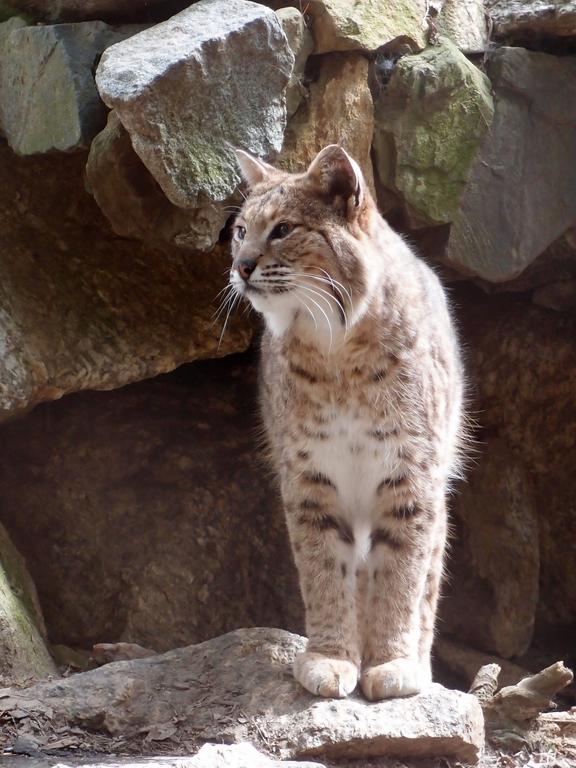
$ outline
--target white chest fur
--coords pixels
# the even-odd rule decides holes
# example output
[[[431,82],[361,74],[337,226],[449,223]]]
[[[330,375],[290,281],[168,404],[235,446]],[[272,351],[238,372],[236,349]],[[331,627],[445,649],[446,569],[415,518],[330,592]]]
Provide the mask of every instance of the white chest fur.
[[[390,425],[383,426],[354,409],[350,408],[325,413],[330,422],[321,430],[328,436],[322,440],[309,439],[305,447],[315,469],[330,478],[337,488],[338,513],[352,528],[357,546],[357,555],[364,557],[369,546],[369,538],[377,511],[377,489],[384,479],[397,476],[401,470],[401,460],[399,456],[400,442],[398,436],[381,437],[384,433],[393,431]]]

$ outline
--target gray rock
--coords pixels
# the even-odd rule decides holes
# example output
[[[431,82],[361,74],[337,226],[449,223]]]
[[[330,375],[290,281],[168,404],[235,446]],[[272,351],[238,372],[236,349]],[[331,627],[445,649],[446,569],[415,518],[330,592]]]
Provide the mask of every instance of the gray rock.
[[[476,459],[477,464],[455,500],[454,509],[458,533],[453,543],[450,556],[450,577],[446,585],[447,598],[442,605],[442,626],[444,631],[479,650],[495,653],[504,658],[518,656],[526,651],[532,639],[539,594],[539,566],[538,517],[529,476],[523,466],[503,440],[491,439]]]
[[[419,50],[426,46],[425,21],[427,6],[426,0],[412,0],[406,3],[393,0],[315,0],[311,0],[305,4],[306,12],[314,19],[315,54],[337,51],[364,50],[374,50],[384,45],[397,44],[407,45],[410,50]]]
[[[42,727],[49,701],[52,726],[70,723],[86,728],[97,723],[100,730],[111,735],[137,736],[168,726],[181,738],[197,744],[207,741],[238,743],[249,741],[260,750],[285,758],[323,756],[327,758],[385,756],[419,757],[442,756],[476,764],[484,743],[483,715],[476,697],[434,685],[417,696],[370,704],[356,696],[341,700],[318,699],[307,692],[293,679],[291,668],[294,655],[305,647],[305,639],[277,629],[240,629],[202,644],[135,661],[118,662],[53,683],[41,683],[29,688],[5,690],[1,706],[6,713],[17,710],[34,714],[34,720]],[[141,750],[140,737],[136,749]]]
[[[134,243],[114,236],[91,197],[84,191],[84,153],[19,158],[4,144],[0,151],[0,421],[41,402],[83,389],[109,389],[169,370],[191,359],[218,356],[245,349],[251,337],[251,328],[239,319],[231,323],[220,344],[221,322],[214,323],[215,297],[225,284],[224,271],[230,260],[226,248],[208,254],[181,252]]]
[[[437,22],[437,28],[439,33],[446,36],[454,42],[460,50],[467,54],[480,52],[484,50],[488,42],[487,18],[484,0],[445,0]]]
[[[234,356],[221,360],[195,363],[171,374],[110,392],[84,393],[50,403],[20,419],[2,425],[2,439],[12,450],[4,451],[0,465],[0,486],[3,490],[0,516],[26,560],[37,582],[51,641],[93,650],[97,660],[113,655],[106,644],[124,640],[160,651],[202,641],[235,627],[267,625],[303,631],[303,608],[278,494],[261,463],[256,438],[256,367],[250,359]],[[203,327],[192,315],[189,304],[194,275],[207,283],[194,255],[183,260],[190,277],[165,256],[147,272],[152,292],[139,301],[147,302],[151,322],[155,317],[154,292],[171,295],[182,326]],[[122,249],[117,257],[126,261],[139,281],[134,290],[140,295],[140,268],[134,268],[134,251]],[[166,311],[167,334],[172,329],[175,348],[182,332]],[[112,360],[110,367],[122,373],[121,361]],[[90,253],[88,266],[100,270]],[[225,265],[214,262],[215,272],[221,273]],[[166,281],[166,272],[174,272],[173,284]],[[133,331],[146,334],[149,324]],[[112,646],[119,654],[126,646]]]
[[[90,141],[106,124],[106,111],[95,87],[93,69],[99,56],[106,47],[130,36],[137,30],[133,27],[112,28],[101,21],[72,24],[12,28],[8,34],[0,34],[0,123],[10,146],[17,154],[26,155],[49,152],[54,150],[67,151],[89,146]]]
[[[114,231],[121,236],[144,240],[150,243],[165,244],[204,251],[210,251],[218,240],[229,214],[222,205],[207,203],[199,209],[184,209],[170,203],[156,182],[133,149],[129,135],[120,122],[114,110],[109,113],[107,127],[92,140],[86,168],[87,185],[99,206],[108,219]]]
[[[224,201],[241,181],[233,147],[240,147],[260,156],[267,156],[281,148],[286,118],[284,91],[291,75],[294,58],[277,15],[266,7],[244,0],[202,0],[168,20],[108,49],[103,56],[97,71],[96,80],[103,99],[117,114],[130,135],[133,147],[172,203],[184,207],[198,207],[207,201]]]
[[[494,34],[498,39],[519,39],[525,41],[538,38],[563,38],[576,36],[576,0],[487,0],[487,10],[492,21]]]
[[[555,240],[576,220],[576,186],[568,169],[576,167],[576,59],[531,52],[520,48],[501,48],[489,54],[487,70],[495,91],[495,116],[471,172],[469,182],[461,201],[460,211],[453,224],[445,257],[446,262],[465,274],[478,276],[488,281],[498,283],[516,278]]]
[[[428,48],[421,53],[400,58],[387,84],[380,82],[379,97],[375,100],[374,164],[381,185],[403,201],[414,226],[426,226],[451,222],[458,214],[460,199],[464,191],[474,159],[493,117],[493,103],[488,79],[447,38],[440,38],[440,44]]]
[[[295,56],[294,68],[286,92],[286,103],[288,120],[295,113],[306,92],[302,81],[307,60],[314,48],[314,40],[305,18],[296,8],[289,7],[279,9],[277,13],[290,46]]]
[[[56,674],[56,668],[47,650],[44,623],[34,584],[27,569],[24,559],[15,547],[3,526],[0,524],[0,686],[24,684]]]

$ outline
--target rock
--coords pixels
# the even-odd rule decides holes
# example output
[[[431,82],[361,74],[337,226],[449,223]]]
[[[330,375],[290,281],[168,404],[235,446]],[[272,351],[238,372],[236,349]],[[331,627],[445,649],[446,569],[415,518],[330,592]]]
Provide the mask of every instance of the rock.
[[[91,139],[105,126],[106,110],[98,95],[94,82],[93,69],[99,56],[106,47],[132,35],[136,27],[113,28],[100,21],[50,26],[17,26],[17,21],[8,21],[11,26],[9,33],[0,34],[0,120],[5,135],[12,149],[20,155],[27,155],[55,151],[68,151],[89,146]]]
[[[149,657],[155,655],[155,651],[143,647],[134,643],[129,643],[121,642],[119,643],[103,643],[95,644],[92,649],[91,656],[96,664],[101,665],[117,661],[123,661]]]
[[[576,187],[566,169],[576,165],[576,59],[531,52],[520,48],[500,48],[488,54],[487,71],[495,90],[495,116],[471,171],[469,183],[462,198],[460,212],[454,221],[444,260],[464,274],[478,276],[490,282],[499,283],[516,278],[557,238],[576,220]]]
[[[223,360],[194,363],[170,374],[111,392],[79,393],[58,402],[45,404],[23,418],[2,425],[2,439],[11,451],[4,451],[0,462],[1,518],[26,558],[39,590],[51,641],[89,650],[94,643],[132,642],[157,651],[199,642],[239,626],[270,625],[303,631],[303,609],[278,494],[263,465],[257,441],[256,366],[251,357],[235,356]]]
[[[503,295],[488,296],[461,284],[453,293],[460,308],[459,316],[467,351],[467,368],[475,389],[474,406],[484,431],[482,435],[498,435],[510,448],[516,466],[520,463],[529,477],[538,518],[540,557],[540,592],[535,628],[549,638],[554,636],[554,631],[574,624],[576,620],[576,572],[573,567],[573,543],[576,539],[576,517],[573,505],[573,479],[576,475],[576,399],[575,395],[576,367],[576,319],[573,313],[557,313],[532,305],[528,297]],[[527,559],[533,558],[533,544],[527,541],[524,547]],[[493,474],[497,473],[496,456],[493,463]],[[494,541],[489,545],[492,552],[495,545]]]
[[[355,156],[361,167],[369,185],[373,187],[372,164],[370,155],[373,129],[373,104],[368,82],[368,63],[364,57],[358,54],[333,54],[321,58],[316,80],[311,84],[309,95],[287,127],[284,146],[277,164],[289,171],[299,172],[308,165],[320,150],[337,139],[342,146]]]
[[[528,41],[540,38],[559,38],[576,37],[576,0],[516,0],[487,0],[487,8],[493,27],[493,32],[496,38],[503,39]]]
[[[1,701],[4,711],[31,712],[41,727],[49,701],[52,725],[72,724],[88,729],[96,728],[111,735],[138,736],[137,749],[141,750],[141,735],[163,724],[177,723],[178,738],[201,744],[205,740],[230,743],[250,742],[258,749],[283,758],[323,756],[327,758],[385,756],[417,757],[442,756],[476,764],[484,742],[483,718],[478,700],[473,696],[434,685],[418,696],[369,704],[357,696],[340,700],[318,699],[307,692],[292,678],[291,667],[294,655],[305,647],[304,638],[277,629],[239,629],[198,645],[139,660],[112,664],[53,683],[41,683],[23,690],[10,689]]]
[[[481,652],[446,637],[442,636],[435,639],[434,644],[434,657],[458,677],[462,686],[468,690],[481,667],[490,664],[497,664],[501,669],[498,679],[499,685],[503,687],[515,684],[531,674],[529,670],[512,662],[494,655]]]
[[[286,92],[286,105],[288,120],[295,113],[306,92],[303,82],[304,72],[307,60],[314,48],[314,40],[305,18],[296,8],[289,7],[278,9],[277,14],[281,22],[282,27],[295,58],[294,66]]]
[[[230,745],[206,744],[193,756],[185,756],[179,754],[172,756],[142,756],[122,757],[94,756],[89,758],[72,753],[58,760],[57,765],[61,768],[325,768],[321,763],[302,761],[282,761],[272,759],[258,751],[248,743]],[[21,758],[11,755],[9,759],[11,768],[53,768],[55,759],[42,754],[36,746],[36,751],[32,753],[35,759]]]
[[[115,109],[120,120],[129,133],[134,149],[174,205],[196,208],[210,201],[223,201],[233,193],[241,180],[233,149],[238,146],[258,156],[267,156],[281,149],[286,117],[284,93],[295,61],[277,15],[268,8],[245,0],[201,0],[172,18],[108,49],[101,59],[96,76],[99,91],[108,106]]]
[[[72,21],[76,22],[95,19],[107,21],[152,21],[168,17],[189,5],[192,0],[11,0],[11,5],[24,11],[35,17],[52,22]]]
[[[11,541],[4,527],[0,525],[0,685],[4,686],[13,684],[20,685],[52,675],[56,675],[56,668],[47,650],[45,643],[45,628],[34,584],[29,574],[24,560]]]
[[[535,290],[532,295],[533,302],[537,305],[558,311],[567,311],[576,307],[576,279],[558,281],[552,282]]]
[[[576,277],[576,241],[574,241],[574,228],[570,228],[556,240],[525,269],[519,276],[512,280],[497,284],[490,283],[478,280],[477,282],[487,293],[500,292],[524,292],[533,291],[534,293],[540,289],[545,289],[548,285],[565,283],[570,284]],[[437,249],[436,255],[441,257],[442,249]]]
[[[271,768],[275,767],[280,768],[324,768],[319,762],[286,761],[273,760],[256,750],[251,744],[245,743],[231,745],[205,744],[190,761],[190,768]]]
[[[493,106],[489,80],[449,40],[442,38],[441,44],[429,48],[421,54],[403,57],[398,62],[388,83],[380,83],[380,93],[375,103],[375,121],[374,146],[375,168],[381,185],[402,198],[414,225],[444,224],[454,220],[477,151],[493,117]]]
[[[364,50],[371,51],[388,44],[408,44],[412,50],[422,49],[426,46],[425,23],[427,5],[425,0],[410,0],[410,2],[397,2],[393,0],[364,0],[360,3],[355,0],[310,0],[306,5],[306,12],[314,19],[315,54],[337,51]]]
[[[82,389],[109,389],[172,369],[186,361],[227,354],[247,348],[252,332],[249,324],[235,318],[220,342],[221,323],[214,323],[215,297],[225,283],[224,271],[230,258],[223,247],[210,254],[192,254],[140,245],[113,236],[90,196],[83,191],[84,155],[28,158],[17,158],[5,146],[0,148],[0,271],[0,420],[40,402]]]
[[[447,598],[442,606],[442,630],[477,649],[506,658],[518,656],[526,651],[532,639],[539,592],[539,560],[538,519],[529,477],[523,465],[502,439],[489,439],[476,459],[477,466],[470,472],[454,504],[458,533],[453,543],[450,556],[450,575],[445,588]]]
[[[481,52],[485,50],[489,40],[487,26],[487,18],[484,0],[445,0],[437,24],[438,32],[447,37],[462,51],[468,54]]]
[[[87,184],[90,191],[115,232],[119,235],[143,240],[147,242],[208,251],[215,247],[229,214],[222,206],[208,204],[196,209],[185,209],[175,206],[167,199],[159,186],[133,149],[129,135],[120,122],[115,111],[110,111],[105,129],[92,141],[86,169]]]

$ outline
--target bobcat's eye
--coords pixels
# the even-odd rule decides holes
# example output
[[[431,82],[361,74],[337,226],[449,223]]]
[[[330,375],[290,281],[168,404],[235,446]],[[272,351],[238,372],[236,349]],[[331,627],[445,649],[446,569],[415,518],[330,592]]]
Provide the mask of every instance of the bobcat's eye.
[[[292,225],[286,222],[281,222],[275,226],[272,230],[269,235],[270,240],[276,239],[280,239],[286,237],[293,229]]]
[[[239,240],[244,240],[246,233],[246,228],[242,226],[237,226],[236,229],[236,235]]]

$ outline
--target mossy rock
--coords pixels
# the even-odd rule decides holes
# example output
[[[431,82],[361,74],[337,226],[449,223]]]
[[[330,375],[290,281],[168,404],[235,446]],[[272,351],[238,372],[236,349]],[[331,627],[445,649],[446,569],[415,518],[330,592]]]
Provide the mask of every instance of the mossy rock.
[[[16,549],[4,528],[0,524],[0,685],[19,684],[43,678],[56,673],[56,669],[44,643],[45,633],[44,623],[34,585],[26,567],[25,561]]]
[[[374,148],[375,164],[381,184],[403,200],[414,223],[425,226],[452,222],[458,211],[460,198],[466,185],[472,163],[493,117],[494,109],[490,83],[487,77],[461,53],[453,43],[442,37],[441,44],[429,48],[420,54],[405,56],[398,61],[387,83],[377,83],[380,93],[376,100]]]

